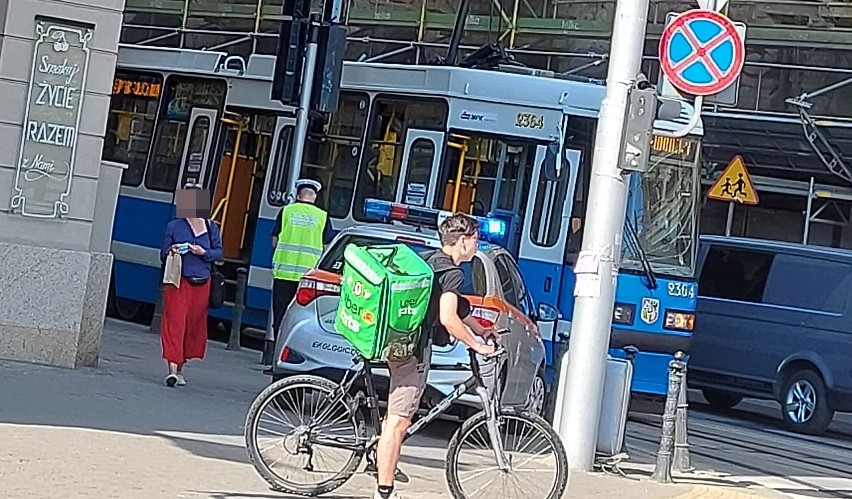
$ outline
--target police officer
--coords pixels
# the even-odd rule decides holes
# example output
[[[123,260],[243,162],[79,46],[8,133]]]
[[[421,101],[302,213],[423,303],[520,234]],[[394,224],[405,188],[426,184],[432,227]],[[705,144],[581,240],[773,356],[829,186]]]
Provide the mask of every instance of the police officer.
[[[315,205],[317,195],[321,188],[321,183],[310,179],[299,179],[296,183],[297,196],[295,202],[286,206],[279,212],[272,234],[272,244],[274,251],[272,264],[273,284],[273,302],[272,306],[274,339],[277,339],[284,313],[295,296],[301,276],[318,263],[324,245],[329,243],[333,237],[333,232],[326,212]]]

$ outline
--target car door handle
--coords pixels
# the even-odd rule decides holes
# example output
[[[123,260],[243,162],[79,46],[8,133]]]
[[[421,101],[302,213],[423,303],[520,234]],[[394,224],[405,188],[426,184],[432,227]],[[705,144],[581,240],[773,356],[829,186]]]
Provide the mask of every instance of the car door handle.
[[[544,291],[545,293],[549,293],[551,289],[551,286],[552,280],[549,276],[545,278],[544,285]]]

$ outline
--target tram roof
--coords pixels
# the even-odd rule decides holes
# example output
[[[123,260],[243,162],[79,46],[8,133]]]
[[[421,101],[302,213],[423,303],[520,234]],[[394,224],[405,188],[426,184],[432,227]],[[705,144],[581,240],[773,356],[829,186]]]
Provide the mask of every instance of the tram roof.
[[[346,61],[344,65],[341,85],[343,89],[431,96],[439,96],[539,108],[559,109],[570,114],[597,117],[606,90],[604,85],[591,81],[578,81],[537,75],[541,71],[520,69],[516,72],[490,71],[449,66],[409,65]],[[118,65],[125,68],[251,79],[272,80],[275,62],[275,56],[253,54],[247,63],[240,58],[221,52],[128,45],[120,45]],[[680,119],[675,122],[657,121],[654,128],[673,131],[687,123],[694,107],[682,101]],[[691,134],[703,135],[703,126],[700,122]],[[532,74],[519,74],[524,71]]]

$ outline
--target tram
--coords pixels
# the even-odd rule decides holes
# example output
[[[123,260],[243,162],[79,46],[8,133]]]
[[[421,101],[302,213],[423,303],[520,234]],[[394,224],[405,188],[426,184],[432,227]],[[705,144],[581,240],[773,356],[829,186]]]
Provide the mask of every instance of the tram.
[[[323,184],[318,203],[328,211],[335,229],[369,222],[363,209],[365,199],[377,199],[501,218],[508,227],[503,245],[515,255],[525,282],[506,292],[520,313],[534,314],[533,302],[556,305],[563,318],[542,332],[551,365],[556,341],[570,334],[574,283],[573,267],[579,253],[597,117],[606,90],[601,82],[560,79],[546,72],[514,67],[491,71],[445,66],[413,66],[349,61],[344,65],[338,113],[311,122],[300,174],[319,178]],[[269,100],[275,58],[253,54],[247,61],[224,53],[126,45],[120,47],[103,158],[126,164],[116,214],[112,249],[115,256],[112,297],[119,315],[131,318],[142,305],[156,302],[160,268],[158,253],[166,223],[173,215],[174,189],[192,184],[211,189],[213,219],[222,227],[225,258],[220,264],[233,295],[237,267],[249,269],[243,324],[265,330],[271,291],[272,234],[275,217],[286,200],[296,110]],[[685,139],[654,135],[651,172],[632,178],[622,266],[618,273],[617,303],[611,344],[613,356],[629,343],[641,349],[635,361],[634,391],[660,395],[666,392],[666,368],[673,352],[689,347],[696,300],[695,263],[697,247],[698,167],[702,131],[701,124]],[[682,103],[682,120],[654,123],[660,132],[680,129],[694,111]],[[210,312],[215,317],[230,319],[228,307]]]

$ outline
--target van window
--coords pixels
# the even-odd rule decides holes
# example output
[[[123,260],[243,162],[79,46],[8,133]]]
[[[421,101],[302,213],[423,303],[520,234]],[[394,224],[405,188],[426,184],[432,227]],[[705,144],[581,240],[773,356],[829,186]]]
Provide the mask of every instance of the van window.
[[[709,250],[701,272],[699,283],[699,292],[702,296],[757,303],[761,302],[766,288],[767,280],[775,255],[769,252],[728,248],[719,246],[712,246]]]
[[[779,254],[776,258],[774,269],[768,283],[764,299],[764,303],[804,309],[838,313],[845,311],[849,289],[849,282],[852,275],[852,265],[804,256]]]

